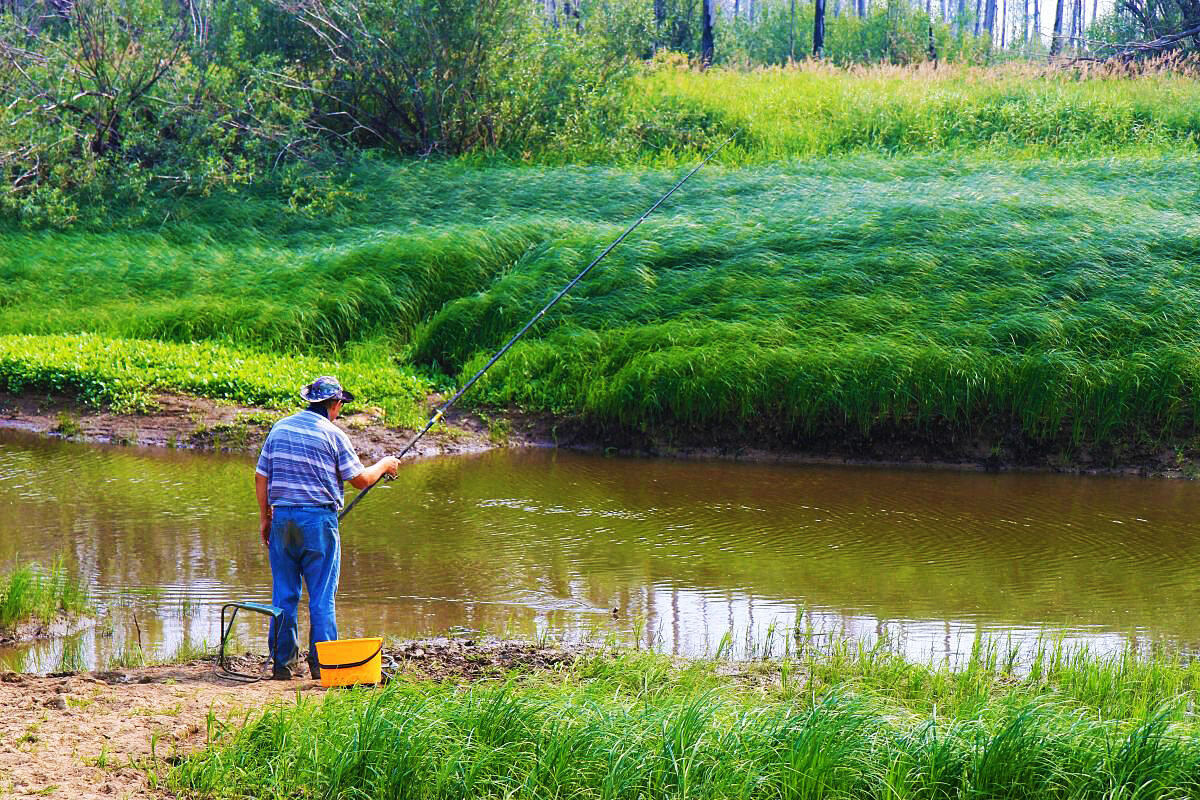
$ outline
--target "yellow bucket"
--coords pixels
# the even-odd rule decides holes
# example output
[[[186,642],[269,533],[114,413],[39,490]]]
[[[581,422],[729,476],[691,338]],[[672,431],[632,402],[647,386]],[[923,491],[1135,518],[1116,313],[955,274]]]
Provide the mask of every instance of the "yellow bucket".
[[[317,658],[320,669],[320,684],[325,687],[345,686],[357,684],[378,684],[381,679],[381,664],[382,638],[359,638],[320,642],[316,642]]]

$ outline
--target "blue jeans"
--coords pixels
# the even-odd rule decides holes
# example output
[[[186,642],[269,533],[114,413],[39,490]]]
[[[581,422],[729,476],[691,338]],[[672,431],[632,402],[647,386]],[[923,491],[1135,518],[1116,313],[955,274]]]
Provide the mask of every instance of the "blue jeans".
[[[335,596],[340,576],[340,541],[336,515],[332,510],[314,506],[292,507],[274,507],[270,534],[269,557],[273,581],[272,603],[284,611],[280,617],[272,620],[269,635],[270,647],[276,670],[298,661],[297,613],[303,579],[309,594],[310,629],[308,661],[317,675],[315,642],[336,640],[338,636],[335,615]]]

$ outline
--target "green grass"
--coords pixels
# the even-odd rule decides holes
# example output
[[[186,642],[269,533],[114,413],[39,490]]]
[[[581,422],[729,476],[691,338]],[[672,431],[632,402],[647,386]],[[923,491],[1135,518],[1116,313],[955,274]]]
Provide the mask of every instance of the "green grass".
[[[68,572],[62,558],[54,560],[48,569],[34,563],[18,566],[0,578],[0,633],[11,633],[19,625],[30,622],[49,623],[60,615],[77,616],[89,613],[91,609],[86,584]]]
[[[983,152],[995,155],[1075,157],[1102,156],[1133,149],[1194,152],[1200,143],[1200,86],[1193,76],[1155,72],[1132,78],[1097,71],[1084,75],[1026,65],[988,68],[942,65],[937,69],[881,66],[844,69],[804,63],[794,68],[695,71],[660,68],[641,78],[630,95],[630,128],[616,155],[626,160],[662,164],[676,158],[690,158],[736,130],[742,131],[723,156],[725,163],[746,165],[865,152],[904,154],[932,152]],[[589,143],[581,143],[578,154],[569,147],[543,156],[554,163],[589,153]]]
[[[967,429],[985,422],[1017,426],[1036,438],[1054,438],[1064,427],[1078,439],[1102,441],[1139,430],[1153,437],[1187,430],[1194,424],[1197,338],[1190,318],[1200,287],[1192,266],[1200,252],[1193,158],[1155,160],[997,163],[867,159],[710,173],[692,186],[664,217],[646,226],[491,372],[477,397],[496,405],[583,416],[600,424],[652,428],[666,424],[694,431],[748,427],[787,437],[830,428],[869,430],[883,421],[914,429],[938,420]],[[580,222],[571,234],[533,251],[484,291],[453,301],[433,316],[413,339],[416,360],[468,373],[618,228]],[[595,185],[590,173],[566,170],[557,176],[559,202],[565,205],[572,186]]]
[[[619,249],[493,370],[472,401],[586,418],[599,426],[708,430],[748,428],[786,439],[815,431],[945,423],[968,432],[986,422],[1048,440],[1067,433],[1080,442],[1187,434],[1195,425],[1199,343],[1193,312],[1200,300],[1197,157],[1178,155],[1075,160],[868,156],[704,173]],[[157,231],[3,235],[0,373],[7,388],[60,389],[135,408],[147,388],[170,389],[267,405],[285,405],[309,375],[338,370],[366,404],[395,406],[394,419],[413,421],[423,381],[411,371],[454,374],[474,368],[666,186],[676,173],[598,168],[470,168],[451,165],[375,166],[359,177],[374,199],[344,225],[267,215],[264,200],[247,200],[245,225],[233,225],[238,208],[199,204],[179,226]]]
[[[992,662],[985,644],[962,670],[909,662],[888,647],[867,648],[843,643],[827,650],[805,648],[735,679],[716,661],[676,663],[663,656],[625,653],[587,658],[561,673],[515,676],[502,683],[469,685],[396,682],[379,691],[342,691],[269,709],[176,767],[169,783],[177,792],[204,797],[624,798],[661,797],[746,798],[1187,797],[1199,790],[1200,732],[1191,709],[1200,675],[1190,661],[1171,655],[1099,657],[1049,646],[1040,651],[1040,668]]]

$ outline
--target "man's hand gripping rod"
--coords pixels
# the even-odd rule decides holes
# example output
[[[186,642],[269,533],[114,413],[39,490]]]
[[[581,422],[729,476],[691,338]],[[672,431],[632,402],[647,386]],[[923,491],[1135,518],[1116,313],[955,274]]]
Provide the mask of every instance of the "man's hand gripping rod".
[[[491,358],[482,368],[447,401],[437,411],[396,457],[401,460],[431,428],[442,419],[447,410],[468,390],[539,320],[596,266],[663,203],[736,137],[736,132],[717,147],[661,197],[616,239],[563,288],[498,351]],[[378,479],[364,488],[340,513],[337,519],[342,520],[367,494],[378,483]]]

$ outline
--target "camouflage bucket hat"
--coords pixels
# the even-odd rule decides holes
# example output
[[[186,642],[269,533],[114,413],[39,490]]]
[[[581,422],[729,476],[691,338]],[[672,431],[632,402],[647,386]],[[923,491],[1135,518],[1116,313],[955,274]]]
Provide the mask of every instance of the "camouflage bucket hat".
[[[331,399],[339,399],[345,402],[353,401],[354,396],[343,388],[335,377],[329,376],[322,376],[300,390],[300,397],[307,402],[312,403],[322,402]]]

